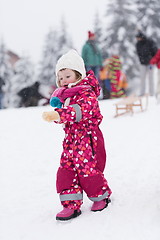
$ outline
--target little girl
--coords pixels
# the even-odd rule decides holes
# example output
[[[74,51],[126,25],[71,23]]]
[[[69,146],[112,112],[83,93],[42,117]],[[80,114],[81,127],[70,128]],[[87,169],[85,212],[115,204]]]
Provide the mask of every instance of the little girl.
[[[56,220],[68,220],[76,217],[81,214],[80,208],[83,202],[83,190],[85,191],[88,197],[93,203],[90,211],[100,211],[107,207],[110,200],[111,191],[108,185],[107,181],[104,177],[103,172],[105,167],[106,157],[103,135],[99,128],[99,125],[103,118],[100,112],[99,105],[97,99],[100,93],[100,89],[98,81],[95,77],[92,70],[86,73],[83,60],[75,50],[71,50],[58,60],[56,67],[57,86],[58,87],[53,94],[50,102],[51,106],[55,107],[54,111],[44,112],[43,115],[44,120],[50,122],[63,123],[64,126],[65,136],[63,143],[63,151],[61,156],[60,165],[57,174],[57,182],[56,180],[57,191],[60,195],[60,201],[63,206],[63,210],[56,215]]]

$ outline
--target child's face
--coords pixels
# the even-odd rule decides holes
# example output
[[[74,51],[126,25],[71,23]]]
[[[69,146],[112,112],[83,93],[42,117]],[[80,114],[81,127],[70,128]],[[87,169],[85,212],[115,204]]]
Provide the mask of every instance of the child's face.
[[[74,71],[70,69],[65,69],[58,72],[58,80],[61,87],[67,87],[69,83],[73,83],[77,81],[76,75]]]

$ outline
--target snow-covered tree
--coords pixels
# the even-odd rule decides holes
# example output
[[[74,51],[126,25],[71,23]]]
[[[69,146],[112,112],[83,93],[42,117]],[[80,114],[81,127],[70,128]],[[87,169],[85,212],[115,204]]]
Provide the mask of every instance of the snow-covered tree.
[[[64,21],[62,18],[61,26],[59,30],[53,30],[51,29],[47,35],[45,41],[43,53],[41,63],[40,61],[39,67],[37,81],[38,81],[42,84],[50,86],[52,85],[56,85],[55,70],[55,68],[58,58],[65,53],[71,48],[72,48],[72,44],[69,35],[66,30],[66,26]]]
[[[94,24],[94,32],[96,36],[96,41],[98,44],[99,48],[101,48],[101,46],[103,38],[103,32],[102,25],[102,21],[99,15],[99,14],[98,10],[95,15]]]
[[[58,48],[59,46],[59,51],[58,51],[59,53],[58,58],[68,51],[68,50],[72,48],[73,45],[72,44],[71,38],[68,32],[67,31],[67,27],[66,22],[64,18],[65,17],[62,17],[61,22],[59,33],[59,38],[58,40],[59,44]]]
[[[135,8],[130,0],[113,0],[107,5],[106,14],[106,28],[104,28],[104,37],[102,50],[104,55],[104,57],[109,57],[113,54],[115,54],[119,55],[122,61],[123,70],[126,74],[129,81],[134,79],[133,78],[137,75],[138,75],[137,66],[137,56],[135,46],[135,29],[137,19],[136,17]]]
[[[29,57],[24,56],[19,60],[16,62],[15,67],[14,69],[15,73],[11,80],[11,86],[10,101],[10,107],[19,107],[20,102],[20,98],[17,94],[18,92],[24,88],[31,86],[35,81],[34,76],[34,67]]]
[[[157,44],[159,48],[160,44],[160,33],[159,29],[160,23],[160,7],[159,0],[142,0],[144,1],[136,0],[133,1],[129,0],[113,0],[107,4],[105,16],[104,26],[103,35],[102,49],[103,57],[108,57],[113,54],[117,54],[121,57],[123,69],[127,75],[129,82],[130,82],[135,78],[139,77],[139,61],[137,55],[135,46],[136,42],[135,36],[138,29],[142,31],[147,36],[152,38]]]
[[[5,44],[2,41],[0,44],[0,77],[1,79],[4,83],[3,87],[2,85],[2,90],[4,93],[3,103],[2,104],[4,108],[8,108],[9,106],[9,98],[11,90],[11,78],[13,74],[13,71],[11,66],[9,62],[9,61]]]
[[[39,65],[38,75],[37,80],[38,81],[42,84],[47,85],[53,85],[55,82],[55,75],[54,70],[55,72],[55,66],[57,61],[58,55],[58,34],[56,30],[50,30],[46,37],[45,42],[44,48],[43,50],[42,59]]]
[[[139,0],[135,0],[136,5],[137,19],[137,28],[143,31],[147,36],[152,38],[158,45],[160,48],[160,33],[159,29],[160,25],[160,1],[158,0],[145,0],[141,1]]]

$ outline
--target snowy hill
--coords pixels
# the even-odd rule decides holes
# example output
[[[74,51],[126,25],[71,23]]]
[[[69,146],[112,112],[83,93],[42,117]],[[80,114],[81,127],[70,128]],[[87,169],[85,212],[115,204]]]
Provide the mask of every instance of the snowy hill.
[[[73,239],[80,240],[107,240],[159,240],[160,236],[160,123],[160,105],[156,104],[155,99],[150,98],[149,103],[148,110],[142,113],[137,109],[133,116],[127,115],[117,118],[113,118],[115,111],[113,103],[117,100],[112,100],[100,101],[101,110],[104,117],[101,127],[105,137],[106,146],[108,158],[105,171],[105,175],[113,192],[111,199],[112,203],[104,211],[95,213],[90,211],[91,203],[88,198],[84,195],[84,203],[82,207],[82,215],[75,219],[65,222],[56,222],[55,217],[56,213],[62,209],[59,200],[55,187],[56,172],[59,164],[59,160],[62,148],[61,144],[64,134],[61,126],[44,122],[41,117],[42,112],[52,108],[48,106],[44,107],[21,109],[0,110],[0,144],[1,148],[0,153],[0,240],[51,240],[62,239],[69,240]]]

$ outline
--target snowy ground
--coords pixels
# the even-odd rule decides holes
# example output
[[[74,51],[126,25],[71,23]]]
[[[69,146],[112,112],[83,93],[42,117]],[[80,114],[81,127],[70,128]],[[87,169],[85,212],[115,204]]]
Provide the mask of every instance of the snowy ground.
[[[108,156],[107,165],[105,171],[105,175],[113,192],[112,197],[112,203],[104,211],[95,213],[90,211],[91,202],[85,195],[82,210],[82,215],[76,219],[66,222],[56,222],[55,217],[56,213],[62,209],[55,188],[55,183],[56,173],[59,163],[59,159],[62,149],[61,144],[63,137],[63,131],[61,126],[44,122],[41,117],[42,112],[51,109],[50,107],[43,107],[20,109],[0,110],[0,144],[1,148],[0,153],[0,240],[54,240],[58,239],[95,240],[159,240],[160,238],[160,104],[157,105],[154,98],[150,98],[149,103],[148,110],[142,113],[137,109],[133,116],[127,115],[117,118],[113,118],[115,111],[115,106],[112,104],[118,100],[111,100],[99,101],[104,118],[101,128],[105,137]]]

